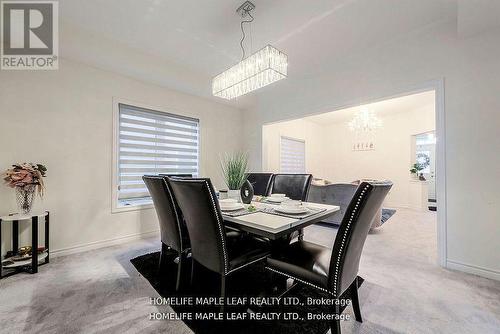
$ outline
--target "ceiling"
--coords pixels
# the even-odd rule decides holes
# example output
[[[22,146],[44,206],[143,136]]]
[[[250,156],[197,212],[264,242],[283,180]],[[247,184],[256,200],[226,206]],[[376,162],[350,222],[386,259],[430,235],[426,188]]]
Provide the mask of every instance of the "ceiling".
[[[211,97],[210,81],[212,77],[229,67],[241,59],[239,18],[234,11],[244,0],[212,0],[208,1],[192,0],[175,1],[157,0],[59,0],[61,44],[60,48],[62,57],[73,59],[184,92],[209,98],[243,108],[253,104],[259,95],[258,91],[230,102]],[[254,13],[255,20],[247,31],[247,55],[251,50],[255,51],[268,44],[272,44],[289,55],[289,75],[298,78],[314,75],[330,62],[348,57],[353,54],[362,54],[364,50],[401,38],[416,30],[457,16],[457,0],[262,0],[253,0],[256,6]],[[270,85],[260,91],[269,91],[274,86]],[[274,85],[286,84],[281,81]]]
[[[241,38],[240,23],[241,18],[234,11],[244,0],[213,0],[209,1],[191,0],[174,1],[154,0],[84,0],[60,0],[60,16],[65,22],[108,39],[118,41],[130,47],[146,51],[151,54],[172,60],[209,76],[215,75],[241,59],[241,50],[239,44]],[[251,34],[248,38],[247,49],[253,44],[254,52],[269,43],[274,44],[299,27],[342,4],[350,2],[346,0],[315,0],[313,6],[302,0],[254,0],[256,7],[253,13],[255,20],[251,27]],[[250,43],[251,36],[254,42]]]
[[[434,105],[435,101],[435,91],[428,91],[426,92],[399,97],[354,107],[343,109],[321,114],[304,118],[304,119],[321,125],[325,125],[342,122],[347,122],[354,117],[355,113],[363,109],[367,109],[373,111],[378,117],[386,117],[393,114],[406,112],[425,107]]]

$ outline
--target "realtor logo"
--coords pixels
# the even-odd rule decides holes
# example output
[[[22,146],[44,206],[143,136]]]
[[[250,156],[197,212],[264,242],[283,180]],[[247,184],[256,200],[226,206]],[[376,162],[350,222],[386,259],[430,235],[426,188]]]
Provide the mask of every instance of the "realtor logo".
[[[3,70],[53,70],[58,69],[58,1],[1,1],[1,43],[0,68]]]

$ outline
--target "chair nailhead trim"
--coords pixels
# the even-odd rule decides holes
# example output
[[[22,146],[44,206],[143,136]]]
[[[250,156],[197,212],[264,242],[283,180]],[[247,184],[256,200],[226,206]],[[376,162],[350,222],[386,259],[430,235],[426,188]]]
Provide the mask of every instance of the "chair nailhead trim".
[[[337,295],[337,291],[339,267],[340,263],[341,255],[344,249],[345,242],[348,232],[353,220],[354,216],[363,197],[365,193],[368,190],[369,186],[368,184],[361,192],[360,196],[358,199],[354,209],[353,210],[349,219],[349,221],[344,234],[342,240],[339,252],[337,259],[335,271],[333,293],[336,298]]]
[[[291,275],[272,268],[266,266],[265,268],[269,270],[280,274],[288,277],[299,281],[302,283],[306,284],[328,293],[330,294],[334,294],[332,292],[328,290],[311,283],[301,279],[295,277]]]
[[[226,252],[226,248],[224,234],[225,233],[220,222],[218,213],[214,199],[208,183],[206,180],[205,183],[209,191],[210,196],[214,210],[217,220],[220,235],[222,243],[224,262],[224,272],[225,276],[227,274],[228,258]]]

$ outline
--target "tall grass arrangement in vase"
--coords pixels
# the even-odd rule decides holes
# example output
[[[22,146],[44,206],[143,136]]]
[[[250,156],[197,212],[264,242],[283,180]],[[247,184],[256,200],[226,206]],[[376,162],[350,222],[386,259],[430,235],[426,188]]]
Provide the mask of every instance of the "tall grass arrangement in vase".
[[[243,152],[237,152],[229,154],[225,154],[220,160],[221,167],[224,179],[227,186],[229,190],[239,190],[243,184],[246,180],[246,176],[248,163],[248,154]]]

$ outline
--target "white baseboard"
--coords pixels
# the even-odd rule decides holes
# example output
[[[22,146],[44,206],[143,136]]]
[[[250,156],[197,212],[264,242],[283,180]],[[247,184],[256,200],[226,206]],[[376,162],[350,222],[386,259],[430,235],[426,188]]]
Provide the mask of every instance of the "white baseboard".
[[[448,269],[456,270],[472,274],[495,280],[500,281],[500,272],[493,270],[468,264],[466,264],[450,260],[447,260],[446,265]]]
[[[55,257],[64,256],[97,249],[112,246],[121,244],[136,240],[151,238],[159,235],[159,230],[154,230],[156,231],[151,231],[138,233],[120,237],[97,241],[85,244],[64,248],[52,250],[50,252],[50,256]]]
[[[425,208],[419,207],[407,205],[408,204],[394,203],[385,203],[381,206],[384,208],[401,209],[406,209],[418,211],[429,211]]]

